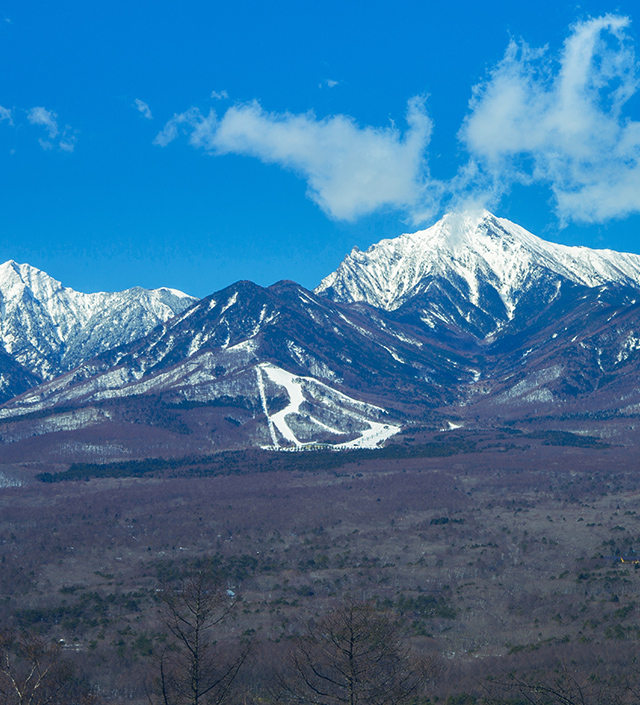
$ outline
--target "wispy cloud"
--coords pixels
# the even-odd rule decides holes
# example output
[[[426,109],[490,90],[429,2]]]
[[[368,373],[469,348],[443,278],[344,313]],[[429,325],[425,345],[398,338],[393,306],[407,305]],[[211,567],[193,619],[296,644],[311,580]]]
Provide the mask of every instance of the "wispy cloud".
[[[134,106],[144,118],[151,120],[153,119],[152,113],[147,103],[139,99],[135,99]]]
[[[625,113],[630,99],[637,96],[640,85],[640,70],[629,33],[630,18],[610,14],[576,23],[560,51],[530,48],[524,41],[510,41],[503,58],[473,90],[468,110],[457,136],[466,155],[457,173],[445,181],[434,180],[428,171],[427,152],[433,127],[422,99],[414,98],[409,102],[404,133],[393,125],[386,128],[361,125],[351,116],[339,115],[319,118],[312,112],[301,114],[266,112],[257,101],[234,105],[219,117],[212,111],[205,115],[196,107],[172,116],[154,142],[164,147],[184,132],[190,144],[214,155],[233,154],[249,156],[295,171],[307,182],[309,195],[330,217],[351,220],[382,207],[402,209],[414,222],[429,218],[438,210],[462,205],[495,207],[515,184],[543,184],[550,189],[560,221],[598,222],[640,211],[640,124]],[[326,80],[322,85],[331,87],[337,83]]]
[[[587,222],[598,222],[640,211],[640,122],[631,120],[624,112],[626,104],[638,92],[638,65],[628,33],[629,18],[608,15],[576,23],[558,56],[552,55],[547,48],[534,50],[523,43],[511,42],[502,60],[485,81],[474,88],[469,113],[459,135],[477,167],[475,188],[484,188],[497,199],[514,183],[541,183],[550,186],[560,219]]]
[[[226,90],[221,90],[223,91],[212,91],[210,98],[221,100],[230,98]]]
[[[50,139],[54,139],[59,134],[59,130],[57,120],[57,114],[42,107],[35,107],[27,111],[27,117],[30,124],[43,126],[47,131]]]
[[[73,152],[77,138],[77,133],[68,124],[61,130],[58,123],[58,117],[56,113],[40,106],[32,108],[26,111],[29,123],[36,126],[42,126],[46,131],[48,135],[48,139],[39,138],[39,143],[44,150],[48,151],[52,150],[56,147],[62,151],[69,152]],[[56,145],[54,141],[59,137]]]
[[[428,177],[425,153],[431,134],[431,122],[426,113],[423,100],[415,97],[409,103],[406,117],[407,127],[404,133],[393,127],[379,128],[358,125],[352,117],[340,115],[319,119],[312,112],[301,114],[266,112],[257,101],[230,107],[219,120],[212,110],[206,117],[196,107],[174,116],[155,139],[155,145],[166,146],[182,131],[189,134],[189,143],[216,155],[233,154],[255,157],[266,163],[276,164],[300,174],[307,182],[309,195],[326,213],[335,218],[350,220],[384,206],[406,209],[425,205],[425,183]]]
[[[183,113],[174,115],[166,124],[163,130],[159,132],[153,142],[156,145],[164,147],[177,138],[181,134],[189,134],[189,143],[195,147],[204,147],[209,151],[213,151],[213,136],[216,130],[217,120],[215,112],[211,110],[206,118],[198,108],[191,108]]]
[[[12,110],[0,106],[0,122],[5,121],[3,120],[8,120],[9,124],[11,125],[15,124],[13,122]]]
[[[69,126],[66,126],[62,136],[58,144],[59,149],[66,152],[74,152],[75,146],[77,140],[77,136],[75,131],[71,130]]]

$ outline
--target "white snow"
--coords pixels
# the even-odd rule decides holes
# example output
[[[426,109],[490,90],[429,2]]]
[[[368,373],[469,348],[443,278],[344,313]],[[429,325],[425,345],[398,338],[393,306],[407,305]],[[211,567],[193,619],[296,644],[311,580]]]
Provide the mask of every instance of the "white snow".
[[[238,296],[237,292],[234,292],[233,294],[227,302],[222,308],[219,315],[221,316],[230,308],[237,302]]]
[[[255,352],[257,346],[254,340],[250,339],[247,339],[243,341],[232,346],[226,348],[227,352],[236,351]]]
[[[48,380],[103,351],[131,341],[147,333],[159,323],[163,323],[184,310],[196,299],[176,290],[166,288],[147,290],[138,287],[118,292],[81,293],[64,286],[44,272],[27,264],[19,264],[11,260],[0,265],[0,341],[7,351],[29,370]]]
[[[402,358],[393,350],[385,345],[381,343],[378,344],[391,355],[393,359],[403,364],[406,364],[406,361]]]
[[[264,371],[271,381],[285,388],[289,396],[289,404],[284,409],[269,417],[271,421],[285,439],[297,446],[303,445],[297,438],[286,422],[286,415],[293,413],[298,413],[300,405],[304,402],[304,397],[300,386],[301,380],[290,373],[280,368],[270,365],[262,365],[258,366]]]
[[[256,372],[263,408],[267,417],[274,448],[279,446],[274,428],[288,441],[297,448],[316,445],[314,442],[303,442],[298,438],[289,425],[287,417],[293,414],[299,414],[301,405],[306,401],[303,386],[311,384],[326,392],[329,399],[324,398],[326,403],[330,403],[330,397],[334,397],[360,409],[360,413],[342,408],[340,414],[367,424],[368,428],[364,429],[358,438],[333,445],[335,449],[358,448],[374,448],[383,444],[387,439],[401,430],[400,426],[373,421],[367,414],[385,412],[383,408],[353,399],[342,393],[329,387],[315,378],[298,376],[269,363],[262,363],[256,366]],[[289,403],[285,408],[272,415],[268,413],[263,373],[275,384],[285,388],[289,398]],[[308,414],[309,421],[326,430],[336,433],[344,433],[319,420]]]
[[[386,440],[400,431],[402,427],[394,425],[381,423],[368,420],[370,428],[362,433],[361,437],[354,440],[335,445],[336,448],[365,448],[372,449],[383,445]]]
[[[640,339],[632,333],[628,335],[622,346],[622,347],[618,353],[616,360],[618,364],[619,363],[625,360],[634,352],[640,348]]]
[[[440,277],[449,281],[465,299],[482,308],[481,286],[492,286],[504,304],[507,320],[513,318],[522,293],[533,286],[545,272],[590,287],[616,282],[640,288],[640,255],[561,245],[543,240],[505,219],[497,218],[486,211],[447,215],[430,228],[393,239],[382,240],[364,252],[354,249],[333,273],[326,277],[314,291],[320,295],[331,289],[331,297],[340,301],[363,301],[380,308],[393,311],[414,295],[428,290],[428,282],[431,277]],[[432,327],[435,311],[429,310],[423,321]],[[556,283],[556,297],[561,285]]]

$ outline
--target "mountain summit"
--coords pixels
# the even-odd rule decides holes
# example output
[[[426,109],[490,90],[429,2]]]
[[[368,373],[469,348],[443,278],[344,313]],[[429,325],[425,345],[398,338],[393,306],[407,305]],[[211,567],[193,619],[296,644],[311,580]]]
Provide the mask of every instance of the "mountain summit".
[[[5,350],[26,370],[42,379],[49,379],[108,349],[133,340],[148,333],[152,328],[187,308],[196,299],[176,290],[165,288],[149,290],[138,287],[119,292],[81,293],[65,286],[44,272],[28,264],[19,264],[12,260],[0,265],[0,341]]]
[[[516,225],[485,212],[448,215],[427,230],[378,243],[365,252],[354,250],[314,293],[286,280],[266,288],[241,281],[198,301],[169,289],[92,294],[74,292],[35,268],[10,262],[0,267],[0,398],[1,448],[20,458],[46,451],[69,462],[194,453],[258,446],[291,450],[317,447],[374,448],[402,432],[431,433],[447,427],[488,428],[509,426],[625,438],[637,443],[634,418],[640,418],[640,391],[635,382],[640,374],[640,256],[548,243]]]
[[[590,287],[612,284],[640,288],[640,255],[565,246],[545,241],[506,219],[497,218],[486,210],[447,215],[428,229],[379,242],[364,252],[354,249],[333,273],[326,277],[316,289],[316,293],[341,302],[361,301],[386,310],[397,310],[417,296],[423,300],[423,322],[434,326],[438,320],[460,325],[481,336],[491,334],[518,315],[521,304],[534,298],[549,301],[563,281]]]

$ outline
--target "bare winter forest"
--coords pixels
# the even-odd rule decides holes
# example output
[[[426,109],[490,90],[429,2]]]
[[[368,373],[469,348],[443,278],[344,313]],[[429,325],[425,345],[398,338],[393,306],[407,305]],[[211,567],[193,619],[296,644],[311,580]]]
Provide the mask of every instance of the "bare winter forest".
[[[640,539],[636,457],[627,449],[561,433],[536,437],[505,432],[452,432],[377,451],[297,453],[240,452],[197,459],[74,466],[58,477],[25,466],[24,484],[0,489],[0,618],[3,629],[0,703],[288,702],[359,703],[637,702],[638,678]],[[351,672],[340,659],[354,647],[366,653],[348,662],[362,670]],[[196,658],[199,686],[194,686],[194,629],[203,650]],[[34,673],[43,673],[42,683],[32,691]],[[346,633],[360,635],[349,647]]]

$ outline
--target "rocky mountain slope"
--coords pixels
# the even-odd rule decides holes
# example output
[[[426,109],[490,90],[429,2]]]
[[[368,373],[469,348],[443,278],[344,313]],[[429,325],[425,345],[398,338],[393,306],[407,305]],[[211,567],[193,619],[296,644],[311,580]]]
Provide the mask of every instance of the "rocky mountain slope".
[[[378,443],[386,435],[380,425],[398,430],[398,412],[404,405],[419,409],[454,402],[456,384],[475,379],[466,357],[456,352],[451,344],[437,339],[428,331],[396,321],[385,312],[359,305],[347,306],[323,299],[292,282],[280,282],[266,289],[249,282],[240,282],[202,300],[139,340],[105,353],[13,400],[0,410],[6,437],[13,418],[41,418],[58,410],[93,409],[89,424],[146,416],[150,398],[163,409],[200,409],[199,415],[217,415],[221,406],[240,428],[246,425],[247,441],[283,447],[330,442],[340,444]],[[206,447],[219,447],[215,438]],[[391,415],[387,407],[396,407]]]
[[[180,292],[169,289],[146,290],[139,287],[120,292],[83,294],[66,287],[45,273],[29,265],[8,261],[0,266],[0,342],[5,351],[35,379],[48,380],[106,350],[131,341],[146,334],[155,326],[187,308],[195,299]]]
[[[103,326],[139,332],[138,320],[165,319],[142,336],[83,360],[81,344],[61,354],[59,365],[77,366],[32,388],[24,360],[38,370],[50,369],[28,356],[7,359],[17,366],[11,371],[23,393],[0,407],[0,436],[8,453],[29,445],[54,457],[94,459],[197,452],[256,445],[286,449],[324,445],[339,447],[375,447],[405,428],[496,427],[509,423],[620,437],[634,430],[640,410],[640,272],[640,256],[549,244],[515,225],[486,213],[446,217],[427,231],[380,242],[365,253],[353,252],[313,293],[286,280],[267,288],[241,281],[168,317],[171,298],[157,299],[143,313],[114,325],[115,304],[103,316]],[[72,304],[48,305],[61,321],[69,320],[58,312],[85,311],[75,298]],[[92,340],[97,307],[85,316],[84,340]],[[81,339],[65,328],[68,341]],[[35,328],[28,341],[40,341]],[[52,340],[52,327],[41,339]]]
[[[416,296],[423,302],[420,318],[426,325],[434,326],[440,321],[450,323],[480,337],[495,334],[511,322],[527,318],[531,309],[554,298],[562,281],[592,288],[603,285],[627,286],[640,289],[640,255],[579,247],[567,247],[542,240],[514,223],[496,217],[486,211],[475,213],[450,214],[426,230],[379,242],[364,252],[354,249],[335,272],[326,277],[316,289],[316,293],[341,302],[362,301],[386,310],[396,310],[411,301],[416,314]]]

